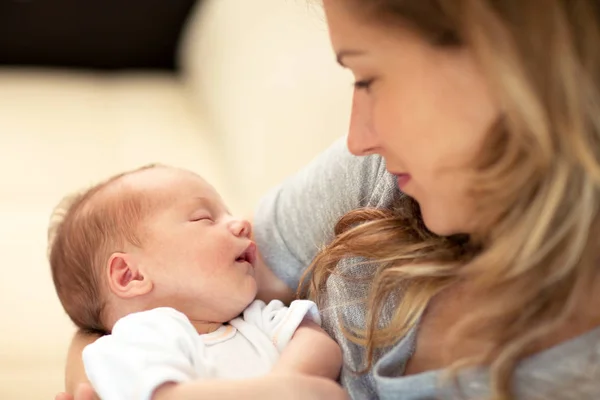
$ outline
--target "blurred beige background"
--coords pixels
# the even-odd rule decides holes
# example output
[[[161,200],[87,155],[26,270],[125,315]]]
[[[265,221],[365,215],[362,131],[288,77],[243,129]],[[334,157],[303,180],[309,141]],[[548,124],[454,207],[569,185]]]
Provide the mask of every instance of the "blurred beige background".
[[[179,55],[184,70],[181,77],[156,73],[131,73],[112,75],[43,70],[0,69],[0,248],[2,276],[0,283],[0,399],[51,399],[63,386],[64,357],[74,329],[56,298],[46,259],[46,227],[51,210],[64,194],[120,171],[152,162],[161,162],[192,169],[207,177],[223,194],[234,210],[249,215],[262,194],[299,168],[346,131],[350,104],[351,78],[334,63],[320,9],[304,0],[206,0],[187,23]]]

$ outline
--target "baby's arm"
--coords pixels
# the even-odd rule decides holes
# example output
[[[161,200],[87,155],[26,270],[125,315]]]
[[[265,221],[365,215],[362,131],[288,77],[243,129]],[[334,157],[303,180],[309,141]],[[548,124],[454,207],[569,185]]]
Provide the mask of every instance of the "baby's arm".
[[[281,301],[275,300],[267,304],[261,301],[255,301],[244,311],[243,318],[246,322],[256,325],[260,329],[268,336],[279,352],[279,357],[274,364],[273,371],[277,373],[297,373],[336,379],[339,374],[342,362],[341,351],[338,346],[319,326],[321,322],[317,306],[312,301],[304,300],[295,300],[287,308]]]
[[[274,372],[281,373],[298,373],[319,376],[336,380],[339,375],[342,364],[342,355],[340,347],[337,344],[322,328],[314,322],[305,319],[297,329],[289,343],[282,353],[280,358],[274,368]]]
[[[85,348],[82,354],[85,371],[95,391],[101,399],[114,400],[150,400],[155,390],[166,383],[181,383],[209,377],[209,373],[197,347],[197,333],[185,315],[169,308],[158,308],[153,310],[131,314],[116,322],[111,334],[100,338]]]

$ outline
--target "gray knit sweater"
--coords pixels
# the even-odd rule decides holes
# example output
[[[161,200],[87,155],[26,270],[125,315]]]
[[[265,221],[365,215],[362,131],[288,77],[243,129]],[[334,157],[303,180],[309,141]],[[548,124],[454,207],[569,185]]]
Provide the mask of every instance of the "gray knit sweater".
[[[338,219],[350,210],[362,207],[389,207],[399,193],[393,176],[386,171],[382,158],[378,156],[356,157],[349,154],[344,141],[340,140],[306,167],[274,190],[262,200],[255,216],[254,227],[257,243],[268,265],[292,288],[297,288],[300,276],[319,250],[333,238],[333,228]],[[346,340],[339,327],[338,320],[352,326],[365,327],[365,310],[355,301],[366,293],[369,282],[353,281],[351,285],[333,275],[327,283],[327,305],[321,310],[324,327],[341,346],[346,364],[342,372],[341,381],[353,399],[410,400],[441,399],[484,399],[489,392],[488,373],[485,369],[472,369],[459,373],[458,386],[443,384],[441,379],[442,371],[432,371],[403,377],[404,368],[415,347],[417,327],[384,353],[368,374],[358,375],[351,372],[362,368],[365,354],[364,349]],[[581,336],[523,360],[517,368],[514,383],[516,398],[520,400],[555,399],[572,399],[585,400],[600,399],[600,327]],[[369,268],[354,266],[357,260],[347,259],[337,266],[346,273],[363,278]]]

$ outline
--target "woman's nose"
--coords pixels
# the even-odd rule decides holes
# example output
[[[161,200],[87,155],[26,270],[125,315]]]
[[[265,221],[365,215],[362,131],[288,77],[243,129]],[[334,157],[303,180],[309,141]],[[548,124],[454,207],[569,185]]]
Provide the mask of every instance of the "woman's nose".
[[[376,153],[377,143],[377,137],[373,128],[371,112],[368,98],[366,93],[356,92],[353,97],[352,110],[351,114],[349,132],[347,140],[347,145],[349,150],[353,155],[360,156]]]
[[[236,236],[241,237],[245,237],[249,238],[251,235],[251,225],[249,221],[245,220],[236,219],[229,222],[229,227],[232,233]]]

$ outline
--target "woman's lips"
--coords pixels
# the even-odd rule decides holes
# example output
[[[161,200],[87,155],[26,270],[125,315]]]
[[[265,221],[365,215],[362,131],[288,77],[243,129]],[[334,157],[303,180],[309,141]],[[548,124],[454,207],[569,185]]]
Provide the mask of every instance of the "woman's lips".
[[[400,190],[401,190],[410,182],[411,178],[412,177],[408,174],[394,174],[397,178],[397,183]]]

